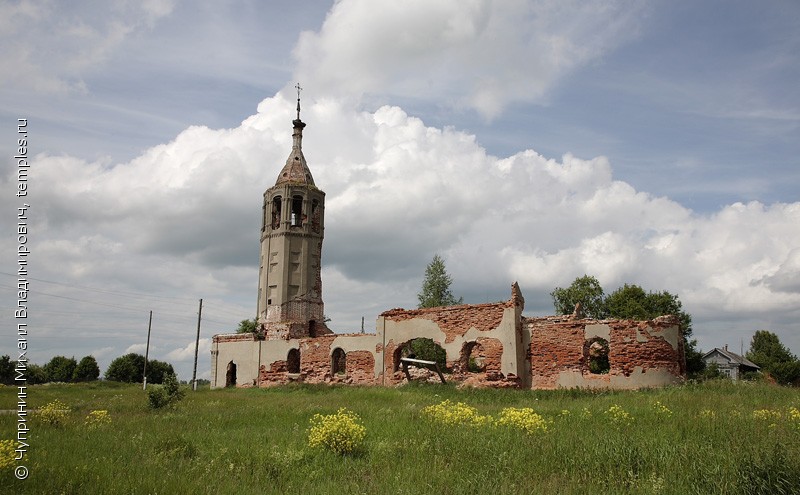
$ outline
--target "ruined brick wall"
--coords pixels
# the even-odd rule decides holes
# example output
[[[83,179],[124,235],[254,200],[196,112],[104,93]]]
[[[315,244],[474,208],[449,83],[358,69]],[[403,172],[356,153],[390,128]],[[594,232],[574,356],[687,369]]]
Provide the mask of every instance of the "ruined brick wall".
[[[375,359],[372,353],[367,351],[350,351],[345,354],[346,364],[346,376],[344,377],[345,383],[371,384],[375,382]]]
[[[413,340],[419,338],[429,338],[444,349],[446,356],[446,366],[451,373],[447,374],[449,380],[477,386],[519,386],[519,375],[517,350],[521,332],[519,318],[524,302],[516,284],[512,288],[512,298],[508,301],[488,304],[466,305],[408,310],[394,309],[381,314],[379,320],[386,342],[384,352],[384,381],[387,385],[400,383],[407,380],[399,364],[403,349]],[[480,363],[479,369],[470,369],[469,364],[470,355]],[[438,377],[433,373],[419,372],[424,379],[428,374],[431,380],[438,381]]]
[[[678,320],[663,317],[658,319],[644,322],[618,321],[609,323],[611,328],[610,359],[616,364],[616,368],[625,376],[631,376],[638,368],[643,370],[656,369],[666,370],[675,375],[686,375],[685,358],[682,338],[678,338],[676,342],[671,342],[663,335],[678,324]]]
[[[648,321],[612,320],[599,321],[562,316],[541,318],[525,318],[523,324],[531,332],[529,352],[532,388],[543,388],[548,389],[564,387],[633,389],[643,387],[660,386],[681,381],[685,374],[685,359],[682,339],[678,320],[674,317],[663,317]],[[590,344],[595,341],[607,341],[609,370],[605,373],[592,373],[589,364]]]
[[[582,374],[585,368],[583,349],[585,340],[584,333],[584,324],[580,322],[563,321],[547,318],[525,319],[531,335],[529,356],[532,382],[532,388],[557,388],[557,379],[562,372],[569,371],[576,371]]]
[[[685,374],[684,348],[678,318],[662,317],[650,321],[606,320],[600,321],[568,316],[526,318],[521,316],[524,301],[515,283],[510,301],[499,303],[410,310],[394,309],[379,315],[377,334],[331,334],[308,337],[300,327],[294,328],[290,322],[274,325],[275,339],[259,340],[252,334],[230,334],[214,336],[212,347],[212,387],[225,386],[226,366],[237,365],[237,386],[270,386],[297,381],[312,383],[377,384],[391,385],[404,382],[406,378],[398,362],[402,349],[415,338],[429,338],[442,347],[446,353],[447,379],[467,385],[501,387],[525,387],[549,389],[565,387],[624,389],[661,386],[681,381]],[[607,359],[608,371],[600,372],[590,367],[590,362],[597,359],[598,348]],[[434,373],[418,370],[418,377],[439,381]]]
[[[465,305],[407,310],[398,308],[387,311],[379,315],[386,319],[395,322],[416,319],[423,319],[432,321],[445,335],[444,343],[452,342],[458,337],[463,337],[466,332],[472,328],[482,332],[490,331],[498,327],[503,318],[505,308],[508,307],[509,302],[471,305]]]
[[[280,356],[274,360],[268,359],[260,366],[258,386],[266,387],[294,382],[319,383],[376,384],[376,360],[372,351],[357,348],[369,346],[374,349],[376,336],[368,334],[332,334],[311,338],[291,339],[282,342],[274,341],[263,341],[262,355]],[[295,350],[299,352],[299,369],[297,373],[290,372],[285,356],[287,349],[289,353]],[[344,355],[346,365],[343,373],[335,373],[333,368],[334,364],[333,354],[338,348]]]

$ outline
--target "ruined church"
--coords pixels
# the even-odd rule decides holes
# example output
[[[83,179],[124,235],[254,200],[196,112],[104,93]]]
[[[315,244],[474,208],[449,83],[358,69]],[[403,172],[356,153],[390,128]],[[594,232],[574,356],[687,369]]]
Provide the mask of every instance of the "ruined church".
[[[374,333],[336,334],[325,325],[321,270],[324,229],[325,193],[316,186],[302,150],[304,122],[300,121],[300,101],[298,96],[297,117],[293,122],[292,149],[274,184],[264,192],[260,236],[260,266],[258,284],[257,331],[253,333],[214,335],[211,353],[211,387],[264,387],[295,382],[376,385],[393,386],[411,378],[408,363],[430,368],[407,357],[411,341],[422,338],[432,340],[446,352],[446,380],[465,385],[543,389],[566,388],[600,388],[631,389],[662,386],[682,381],[685,376],[684,346],[678,317],[665,316],[648,321],[586,319],[578,309],[571,315],[543,317],[523,317],[524,299],[518,284],[511,285],[508,301],[422,309],[391,309],[378,316]],[[414,374],[423,378],[434,373],[423,369]]]

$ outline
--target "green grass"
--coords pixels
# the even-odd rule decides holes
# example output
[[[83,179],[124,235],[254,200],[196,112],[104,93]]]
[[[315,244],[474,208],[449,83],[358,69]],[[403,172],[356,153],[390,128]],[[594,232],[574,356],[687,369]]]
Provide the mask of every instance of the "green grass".
[[[796,389],[749,383],[735,384],[723,381],[636,392],[458,390],[450,386],[412,385],[399,388],[295,386],[267,389],[205,390],[188,393],[175,409],[152,411],[140,386],[107,383],[29,386],[29,408],[37,408],[57,398],[72,408],[63,426],[51,426],[30,415],[29,479],[17,481],[9,467],[0,473],[0,493],[134,493],[212,493],[216,494],[283,493],[327,494],[366,493],[384,494],[555,493],[773,494],[800,493],[800,418],[790,418],[789,407],[800,408],[800,395]],[[506,427],[476,427],[438,425],[420,413],[423,408],[447,399],[472,405],[483,415],[497,416],[504,407],[531,407],[549,421],[547,432],[531,435]],[[316,413],[331,414],[342,406],[359,414],[367,432],[364,449],[355,455],[344,457],[306,445],[309,420]],[[112,423],[91,430],[83,425],[90,410],[108,410]],[[0,415],[0,439],[15,438],[16,415]],[[16,408],[16,388],[0,387],[0,409]],[[617,404],[633,418],[629,424],[614,421],[606,411]],[[766,420],[753,417],[753,410],[776,410],[781,416]],[[658,401],[672,413],[659,413],[653,404]]]

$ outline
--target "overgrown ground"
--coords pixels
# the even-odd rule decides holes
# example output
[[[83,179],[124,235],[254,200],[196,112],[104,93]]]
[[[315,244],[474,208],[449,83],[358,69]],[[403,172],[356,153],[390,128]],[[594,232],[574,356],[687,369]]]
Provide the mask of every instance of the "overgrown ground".
[[[15,480],[11,466],[0,471],[0,493],[164,493],[211,493],[220,494],[277,493],[334,494],[357,493],[391,494],[546,493],[782,494],[800,492],[800,396],[797,390],[768,385],[722,381],[636,392],[461,390],[446,386],[362,387],[294,386],[270,389],[204,390],[190,393],[175,409],[151,411],[140,386],[107,383],[29,386],[29,407],[36,408],[58,399],[72,409],[61,427],[46,424],[34,414],[30,419],[29,479]],[[445,425],[428,419],[420,410],[447,399],[476,407],[480,414],[497,417],[504,407],[530,407],[545,418],[547,429],[531,435],[510,427]],[[307,431],[312,415],[333,413],[342,406],[358,413],[367,431],[363,452],[345,457],[307,445]],[[15,438],[17,416],[0,414],[0,439]],[[16,408],[16,387],[0,387],[0,409]],[[112,423],[90,428],[84,420],[94,410],[107,410]]]

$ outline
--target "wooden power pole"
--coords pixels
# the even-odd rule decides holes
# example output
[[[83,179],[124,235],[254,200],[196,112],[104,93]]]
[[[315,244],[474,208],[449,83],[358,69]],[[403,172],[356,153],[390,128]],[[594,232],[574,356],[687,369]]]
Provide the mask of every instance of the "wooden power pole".
[[[192,387],[195,392],[197,389],[197,384],[196,377],[198,357],[199,345],[200,327],[201,323],[202,305],[202,297],[199,301],[199,306],[197,326],[197,331],[195,352],[194,361],[194,366],[192,382]]]
[[[147,380],[146,374],[147,368],[147,362],[149,354],[149,347],[151,331],[152,317],[152,309],[150,312],[148,327],[148,330],[145,359],[143,375],[143,390],[146,390]]]

